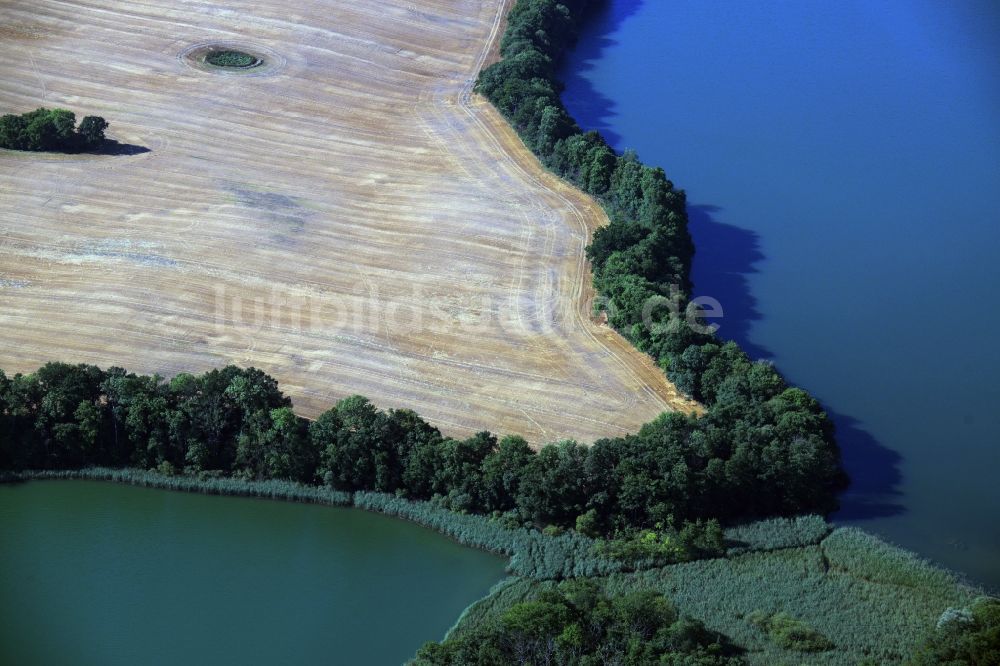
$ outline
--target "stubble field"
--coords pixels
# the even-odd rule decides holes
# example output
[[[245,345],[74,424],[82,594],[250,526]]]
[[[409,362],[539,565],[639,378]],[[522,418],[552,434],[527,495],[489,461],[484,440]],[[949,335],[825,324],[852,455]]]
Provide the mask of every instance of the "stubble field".
[[[543,171],[496,112],[470,90],[502,27],[503,0],[176,2],[17,0],[0,5],[0,113],[20,113],[45,105],[108,118],[111,138],[133,147],[118,155],[40,155],[0,151],[0,369],[30,371],[49,360],[85,362],[168,376],[232,363],[259,367],[278,378],[303,415],[313,417],[347,394],[364,393],[382,407],[411,407],[452,435],[482,430],[522,434],[537,443],[570,437],[585,441],[632,431],[664,410],[690,408],[647,357],[590,317],[589,277],[583,253],[590,232],[606,220],[596,203]],[[245,48],[266,58],[264,66],[236,74],[203,67],[193,54],[210,45]]]

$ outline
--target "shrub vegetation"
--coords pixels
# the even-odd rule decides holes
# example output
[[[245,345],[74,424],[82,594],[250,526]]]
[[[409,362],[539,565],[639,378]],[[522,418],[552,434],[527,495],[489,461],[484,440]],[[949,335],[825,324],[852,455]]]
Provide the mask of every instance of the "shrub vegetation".
[[[965,608],[950,608],[941,616],[934,631],[912,659],[907,662],[908,666],[966,665],[973,666],[982,666],[1000,664],[1000,599],[989,597],[980,597]]]
[[[748,616],[748,621],[763,631],[779,646],[787,650],[799,652],[821,652],[831,650],[834,646],[827,638],[807,624],[784,613],[767,614],[761,611],[755,611]]]
[[[630,530],[623,534],[619,533],[614,539],[598,542],[596,551],[614,560],[629,563],[634,569],[706,558],[723,556],[726,552],[723,531],[717,520],[686,522],[680,530],[670,524],[659,523],[652,529]]]
[[[743,651],[746,661],[763,666],[801,664],[839,666],[846,664],[898,664],[912,657],[916,648],[926,640],[945,608],[953,607],[949,614],[964,613],[980,592],[963,585],[952,576],[875,539],[885,553],[897,552],[896,567],[918,571],[885,571],[883,575],[871,579],[844,568],[830,568],[825,560],[824,543],[689,562],[635,572],[618,573],[598,579],[610,597],[649,590],[667,596],[680,613],[703,623],[710,632],[726,636]],[[464,636],[479,626],[490,624],[511,606],[532,598],[537,591],[554,589],[555,584],[516,577],[497,586],[489,596],[469,608],[448,637]],[[783,613],[807,626],[833,645],[827,650],[805,654],[795,645],[775,637],[752,622]],[[951,580],[950,585],[909,586],[892,582],[898,580]],[[989,632],[981,634],[984,645],[997,645]],[[955,661],[955,665],[991,662]],[[766,528],[773,533],[777,528],[773,523]],[[918,664],[938,663],[927,659]]]
[[[419,652],[413,663],[420,666],[497,666],[521,664],[608,664],[712,666],[741,662],[726,645],[723,637],[708,630],[699,622],[680,616],[668,599],[656,592],[632,592],[609,597],[592,579],[563,582],[555,588],[538,589],[527,599],[517,602],[489,621],[480,623],[465,633],[453,635],[442,643],[428,643]]]
[[[219,67],[228,68],[246,69],[261,65],[261,59],[248,53],[236,50],[221,50],[209,52],[205,57],[205,62],[211,65]]]

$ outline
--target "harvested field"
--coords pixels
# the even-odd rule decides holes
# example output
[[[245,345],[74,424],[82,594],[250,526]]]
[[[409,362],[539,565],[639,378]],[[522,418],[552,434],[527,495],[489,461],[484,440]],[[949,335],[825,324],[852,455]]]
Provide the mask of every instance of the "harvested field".
[[[595,202],[544,172],[494,110],[471,93],[472,82],[501,26],[501,0],[250,1],[102,0],[16,0],[0,4],[0,111],[20,113],[43,105],[103,116],[112,124],[108,135],[127,146],[116,155],[41,155],[0,151],[0,369],[25,372],[53,359],[171,375],[233,363],[258,366],[278,378],[303,415],[313,416],[351,392],[367,395],[382,407],[411,407],[452,435],[484,429],[523,434],[536,443],[570,436],[585,441],[632,431],[667,408],[690,408],[647,357],[589,318],[589,281],[583,250],[591,230],[606,221]],[[264,56],[263,65],[243,71],[205,68],[192,54],[216,45]]]

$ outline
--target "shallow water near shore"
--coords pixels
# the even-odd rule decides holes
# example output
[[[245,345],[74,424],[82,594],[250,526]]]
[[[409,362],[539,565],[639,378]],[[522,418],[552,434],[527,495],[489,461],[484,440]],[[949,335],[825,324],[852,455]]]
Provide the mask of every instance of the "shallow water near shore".
[[[504,576],[505,559],[460,545],[416,525],[359,510],[267,500],[202,495],[141,488],[91,481],[34,481],[0,488],[0,663],[21,665],[66,663],[80,665],[216,663],[221,664],[397,664],[406,661],[426,640],[440,640],[464,608],[483,595]]]
[[[698,249],[693,273],[697,294],[719,298],[726,312],[720,335],[741,342],[754,356],[772,359],[790,380],[813,392],[834,416],[852,484],[836,522],[861,526],[988,585],[1000,588],[1000,488],[995,479],[1000,460],[998,305],[1000,229],[1000,6],[983,0],[939,3],[930,0],[762,2],[681,0],[611,0],[592,17],[564,68],[566,106],[583,127],[602,131],[617,149],[634,148],[645,162],[660,165],[690,197],[692,230]]]

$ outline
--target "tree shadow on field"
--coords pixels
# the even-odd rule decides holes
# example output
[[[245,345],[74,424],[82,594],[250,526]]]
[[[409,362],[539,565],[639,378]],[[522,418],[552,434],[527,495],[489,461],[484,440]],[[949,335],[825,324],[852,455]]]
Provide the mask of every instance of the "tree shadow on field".
[[[150,148],[143,146],[134,144],[122,143],[115,140],[107,139],[98,147],[93,149],[78,150],[76,149],[51,149],[43,151],[16,151],[30,154],[36,152],[43,152],[48,154],[73,156],[80,155],[119,156],[129,156],[143,154],[151,152]]]
[[[107,140],[96,150],[92,151],[93,154],[115,156],[129,156],[147,153],[152,151],[148,147],[132,144],[123,143],[113,140]]]
[[[621,150],[621,136],[612,128],[612,121],[615,116],[615,102],[598,91],[584,74],[594,69],[594,63],[600,61],[605,50],[619,43],[611,36],[626,19],[633,15],[644,5],[646,0],[600,0],[592,6],[585,18],[578,43],[565,58],[560,68],[559,77],[566,85],[562,98],[572,116],[584,131],[598,130],[611,146]]]
[[[693,266],[694,295],[713,297],[721,303],[724,316],[714,323],[720,324],[719,335],[723,339],[735,341],[755,359],[770,359],[774,356],[769,350],[749,339],[753,324],[763,318],[751,288],[749,276],[758,272],[757,265],[766,258],[760,247],[760,237],[756,232],[720,222],[715,217],[722,209],[711,205],[688,205],[690,228],[697,250]],[[842,520],[864,520],[898,515],[905,512],[905,508],[899,501],[902,476],[899,468],[902,458],[898,453],[882,445],[854,418],[837,412],[824,403],[824,408],[834,424],[844,467],[851,480],[850,487],[840,496],[841,508],[833,517]]]

